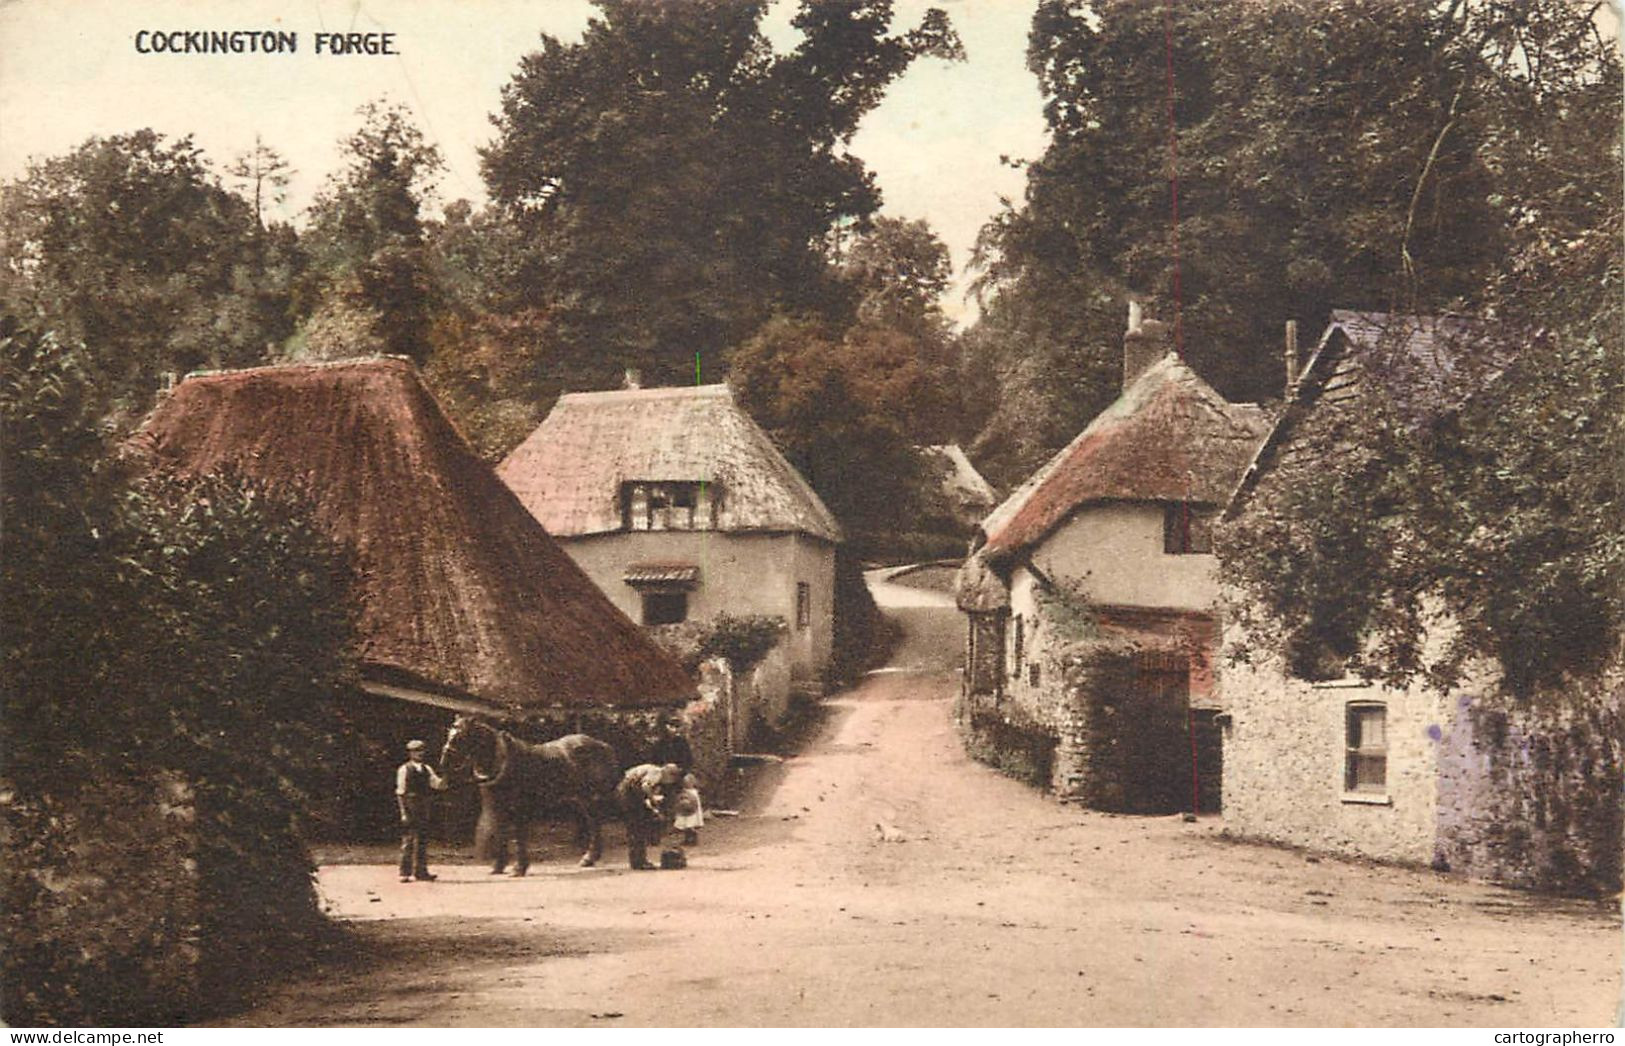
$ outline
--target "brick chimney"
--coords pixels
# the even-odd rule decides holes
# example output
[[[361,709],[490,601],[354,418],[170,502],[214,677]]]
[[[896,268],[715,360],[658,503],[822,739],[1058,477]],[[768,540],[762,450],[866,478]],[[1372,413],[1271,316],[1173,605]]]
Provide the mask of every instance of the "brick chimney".
[[[624,371],[623,382],[623,389],[628,390],[642,389],[641,370],[635,367],[626,367]]]
[[[1139,302],[1129,301],[1128,326],[1124,336],[1124,355],[1123,388],[1125,392],[1141,374],[1173,349],[1171,332],[1167,324],[1157,320],[1144,318]]]

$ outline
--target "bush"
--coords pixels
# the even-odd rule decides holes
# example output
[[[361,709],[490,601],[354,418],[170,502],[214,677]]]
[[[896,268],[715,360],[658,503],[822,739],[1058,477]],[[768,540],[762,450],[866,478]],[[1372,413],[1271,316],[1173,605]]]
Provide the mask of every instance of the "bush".
[[[736,674],[749,672],[776,647],[788,629],[784,618],[770,615],[733,615],[723,612],[708,620],[695,620],[673,625],[654,626],[647,629],[650,636],[678,661],[690,674],[696,673],[703,662],[718,657],[725,659]]]
[[[109,457],[98,421],[106,407],[86,378],[81,354],[4,321],[0,326],[0,472],[9,478],[0,493],[8,529],[0,610],[0,719],[5,753],[6,906],[5,1019],[12,1024],[131,1023],[186,1004],[169,968],[178,940],[197,938],[192,976],[242,978],[275,958],[292,960],[320,923],[300,827],[307,801],[323,787],[331,698],[349,672],[351,620],[348,557],[308,523],[298,503],[226,474],[188,483],[158,476],[132,483]],[[186,858],[153,860],[169,874],[128,874],[118,864],[131,825],[144,825],[142,846]],[[202,983],[210,1004],[223,997]]]

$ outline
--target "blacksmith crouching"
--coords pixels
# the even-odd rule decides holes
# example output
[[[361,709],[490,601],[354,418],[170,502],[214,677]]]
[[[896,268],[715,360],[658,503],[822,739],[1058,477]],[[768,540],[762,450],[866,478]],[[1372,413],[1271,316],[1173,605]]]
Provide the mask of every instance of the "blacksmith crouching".
[[[677,797],[681,791],[683,776],[681,768],[675,762],[663,765],[643,764],[627,770],[617,790],[627,836],[629,866],[637,871],[656,868],[647,858],[648,846],[658,846],[662,837],[672,827]]]

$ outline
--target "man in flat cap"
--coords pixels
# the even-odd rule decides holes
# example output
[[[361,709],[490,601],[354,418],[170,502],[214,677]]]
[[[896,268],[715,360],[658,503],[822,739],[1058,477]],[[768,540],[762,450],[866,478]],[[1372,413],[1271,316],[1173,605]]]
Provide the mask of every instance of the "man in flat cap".
[[[396,776],[396,793],[403,833],[399,871],[401,882],[434,880],[436,876],[427,870],[427,842],[431,792],[445,790],[446,783],[425,760],[425,743],[421,740],[410,740],[406,746],[408,758],[398,769]]]

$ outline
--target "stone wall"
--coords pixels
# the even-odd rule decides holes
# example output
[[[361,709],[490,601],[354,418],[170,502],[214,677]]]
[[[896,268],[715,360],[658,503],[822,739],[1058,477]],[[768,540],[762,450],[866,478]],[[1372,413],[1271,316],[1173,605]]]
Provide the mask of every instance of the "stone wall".
[[[1189,710],[1189,663],[1183,652],[1147,648],[1128,640],[1082,644],[1061,658],[1060,688],[1064,696],[1057,708],[1055,726],[1058,739],[1051,787],[1060,795],[1099,810],[1128,813],[1163,814],[1190,809],[1191,744]]]
[[[1521,700],[1502,696],[1459,696],[1453,726],[1441,745],[1435,866],[1478,878],[1522,887],[1584,895],[1608,894],[1620,890],[1622,745],[1621,686],[1618,678],[1595,685]]]
[[[1433,860],[1437,799],[1436,770],[1440,737],[1449,730],[1452,702],[1424,689],[1395,690],[1357,680],[1313,683],[1289,677],[1277,659],[1263,664],[1224,666],[1220,678],[1221,698],[1230,718],[1224,741],[1223,812],[1227,831],[1235,835],[1406,863],[1427,864]],[[1386,710],[1387,767],[1385,792],[1359,795],[1344,789],[1349,703],[1380,702]]]

